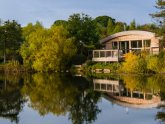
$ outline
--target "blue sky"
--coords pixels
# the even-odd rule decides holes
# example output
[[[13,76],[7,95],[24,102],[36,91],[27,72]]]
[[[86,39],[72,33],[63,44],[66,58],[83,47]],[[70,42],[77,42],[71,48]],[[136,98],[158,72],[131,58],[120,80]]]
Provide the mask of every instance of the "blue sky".
[[[134,18],[138,24],[152,23],[154,20],[148,15],[151,13],[155,13],[156,11],[155,6],[154,8],[155,2],[157,0],[0,0],[0,18],[3,20],[13,19],[24,26],[31,22],[33,23],[37,21],[37,20],[41,22],[45,27],[49,27],[55,20],[64,19],[62,20],[67,20],[69,16],[73,14],[74,13],[82,13],[82,12],[89,15],[93,18],[94,18],[101,15],[106,15],[110,16],[118,21],[120,21],[125,22],[129,24]]]

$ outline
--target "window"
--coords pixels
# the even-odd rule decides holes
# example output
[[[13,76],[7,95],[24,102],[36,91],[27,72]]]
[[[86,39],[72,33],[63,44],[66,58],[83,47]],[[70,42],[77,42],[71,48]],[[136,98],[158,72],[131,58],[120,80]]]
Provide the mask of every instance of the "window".
[[[142,48],[142,41],[140,40],[134,40],[136,41],[131,41],[131,48]]]
[[[117,49],[118,47],[118,43],[116,42],[112,42],[112,49]]]
[[[143,46],[146,47],[150,47],[151,43],[151,40],[144,40],[143,42]]]

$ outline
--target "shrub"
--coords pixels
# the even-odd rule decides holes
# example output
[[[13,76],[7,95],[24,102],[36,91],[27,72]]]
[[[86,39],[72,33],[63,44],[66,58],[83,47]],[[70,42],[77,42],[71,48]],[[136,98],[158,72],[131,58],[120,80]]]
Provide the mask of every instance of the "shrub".
[[[159,60],[157,56],[150,56],[149,58],[148,56],[147,63],[147,69],[151,72],[156,72],[154,73],[159,72],[159,68],[158,64]]]
[[[127,53],[125,56],[125,62],[123,62],[121,68],[120,67],[120,72],[129,73],[145,73],[147,70],[147,64],[145,59],[146,58],[140,55],[136,55],[132,53]]]

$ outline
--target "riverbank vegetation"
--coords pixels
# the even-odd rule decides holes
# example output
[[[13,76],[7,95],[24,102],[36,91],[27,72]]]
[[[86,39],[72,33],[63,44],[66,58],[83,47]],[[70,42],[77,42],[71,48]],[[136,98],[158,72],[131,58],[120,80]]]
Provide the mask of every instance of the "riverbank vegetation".
[[[125,56],[125,61],[118,63],[97,63],[89,62],[85,65],[84,65],[83,69],[84,73],[92,72],[93,73],[122,73],[143,74],[150,74],[161,73],[165,73],[165,51],[161,51],[159,54],[155,55],[151,55],[144,51],[139,54],[131,53],[127,53]]]
[[[160,47],[163,48],[165,39],[163,31],[164,27],[164,20],[161,20],[161,26],[153,24],[138,25],[134,19],[129,25],[124,22],[117,21],[113,18],[108,16],[100,16],[93,18],[88,15],[84,14],[77,14],[79,13],[69,16],[68,20],[57,20],[53,23],[51,27],[46,28],[38,21],[34,24],[30,23],[23,27],[15,21],[0,21],[0,63],[4,64],[1,69],[4,69],[10,71],[14,70],[19,72],[20,71],[30,71],[28,70],[43,72],[57,71],[59,72],[64,71],[68,71],[72,65],[78,65],[82,64],[91,59],[91,55],[90,57],[89,54],[93,49],[99,49],[103,46],[99,42],[99,40],[108,36],[112,34],[126,30],[138,30],[151,31],[156,33],[164,37],[161,41]],[[159,72],[164,72],[164,70],[160,69],[163,60],[164,60],[161,55],[157,56],[151,56],[146,58],[141,56],[135,56],[130,54],[126,56],[132,56],[133,58],[126,57],[126,62],[122,64],[97,64],[88,68],[95,68],[98,66],[103,66],[101,68],[108,68],[112,71],[116,72],[121,65],[123,65],[121,70],[132,73],[132,71],[142,73],[146,73],[146,71],[150,70],[156,73]],[[158,18],[164,19],[164,14],[162,8],[161,0],[159,2],[158,0],[157,5],[161,12],[158,14],[152,14],[153,17]],[[154,67],[155,63],[160,66],[160,67]],[[131,66],[127,66],[130,64],[131,62]]]

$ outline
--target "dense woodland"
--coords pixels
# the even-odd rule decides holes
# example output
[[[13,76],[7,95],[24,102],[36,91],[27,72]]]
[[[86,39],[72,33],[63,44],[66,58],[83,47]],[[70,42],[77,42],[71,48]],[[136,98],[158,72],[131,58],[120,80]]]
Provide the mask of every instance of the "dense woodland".
[[[99,40],[108,36],[115,33],[127,30],[141,30],[154,32],[164,37],[161,42],[161,47],[165,47],[164,39],[165,23],[164,18],[164,14],[165,2],[162,0],[157,0],[156,7],[161,11],[155,14],[151,14],[152,17],[157,19],[159,23],[151,24],[146,24],[142,25],[136,24],[136,21],[134,19],[129,25],[124,22],[117,22],[114,18],[107,16],[99,16],[95,18],[90,17],[90,16],[83,13],[81,14],[77,13],[69,16],[68,20],[56,20],[50,28],[46,28],[38,21],[34,24],[30,23],[23,27],[14,20],[0,21],[0,62],[10,65],[15,65],[19,64],[24,65],[24,67],[38,71],[52,71],[67,70],[73,64],[80,64],[84,62],[88,59],[88,51],[94,49],[98,49],[102,46],[99,44]]]

